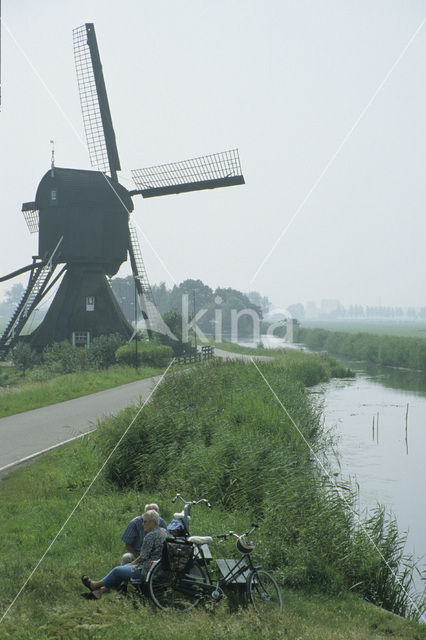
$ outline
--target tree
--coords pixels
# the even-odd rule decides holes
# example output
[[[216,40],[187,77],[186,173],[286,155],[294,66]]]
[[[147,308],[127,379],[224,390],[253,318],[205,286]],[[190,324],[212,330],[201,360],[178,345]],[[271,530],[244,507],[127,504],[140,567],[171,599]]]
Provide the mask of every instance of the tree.
[[[267,315],[271,306],[271,302],[267,296],[262,297],[261,294],[256,291],[252,291],[248,293],[247,292],[247,296],[250,301],[251,302],[261,308],[263,315]]]
[[[168,336],[163,334],[159,335],[159,340],[161,344],[169,346],[172,348],[174,356],[180,356],[186,353],[190,353],[192,349],[191,344],[182,342],[182,315],[175,310],[171,310],[164,314],[163,319],[171,331],[178,340],[174,340]]]
[[[27,370],[31,368],[35,364],[37,360],[37,356],[28,343],[20,341],[13,349],[11,355],[13,364],[18,367],[21,371],[23,376],[25,376]]]
[[[118,348],[122,346],[125,342],[122,336],[118,334],[112,334],[108,335],[102,335],[94,338],[90,346],[88,356],[91,366],[101,369],[107,368],[116,363],[116,359],[115,355]]]

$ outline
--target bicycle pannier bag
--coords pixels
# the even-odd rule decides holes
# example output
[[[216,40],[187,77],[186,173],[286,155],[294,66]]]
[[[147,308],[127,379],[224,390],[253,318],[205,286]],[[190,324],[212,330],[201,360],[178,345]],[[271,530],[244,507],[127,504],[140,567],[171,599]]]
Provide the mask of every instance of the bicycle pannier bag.
[[[163,568],[169,570],[180,572],[185,572],[191,564],[193,557],[193,544],[183,541],[169,540],[164,541],[161,563]]]

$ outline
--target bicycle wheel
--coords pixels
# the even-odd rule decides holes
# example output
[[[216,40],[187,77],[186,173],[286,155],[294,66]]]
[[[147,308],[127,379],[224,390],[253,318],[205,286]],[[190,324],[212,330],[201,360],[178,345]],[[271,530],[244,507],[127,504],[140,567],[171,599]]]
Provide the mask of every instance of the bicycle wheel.
[[[275,610],[282,611],[282,599],[279,587],[272,575],[263,569],[254,569],[248,576],[246,585],[247,595],[250,601],[259,615],[263,616]]]
[[[197,605],[201,598],[202,593],[199,585],[206,582],[205,574],[199,564],[195,562],[189,571],[183,575],[173,571],[164,570],[159,562],[152,570],[149,581],[149,592],[152,600],[157,607],[166,611],[188,611]]]

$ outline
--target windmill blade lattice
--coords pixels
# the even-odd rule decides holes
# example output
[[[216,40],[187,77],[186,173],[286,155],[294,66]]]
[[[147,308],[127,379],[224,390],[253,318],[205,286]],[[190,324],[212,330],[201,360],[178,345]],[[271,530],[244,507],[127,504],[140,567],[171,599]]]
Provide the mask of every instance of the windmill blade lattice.
[[[183,161],[135,170],[132,170],[132,175],[137,188],[131,195],[141,194],[144,198],[222,187],[236,185],[245,183],[241,169],[238,148],[228,151]]]
[[[111,177],[117,179],[116,172],[120,170],[120,164],[105,85],[93,23],[88,23],[73,30],[74,55],[82,113],[91,166],[101,171],[110,173]]]
[[[35,202],[23,203],[21,210],[23,214],[29,230],[31,234],[39,232],[39,212],[36,206]]]

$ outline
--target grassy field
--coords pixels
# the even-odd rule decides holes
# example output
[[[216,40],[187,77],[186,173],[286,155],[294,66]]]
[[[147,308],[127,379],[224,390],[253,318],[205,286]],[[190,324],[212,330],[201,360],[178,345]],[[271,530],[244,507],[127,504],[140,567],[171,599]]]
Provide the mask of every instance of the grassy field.
[[[426,338],[426,322],[417,322],[373,321],[369,320],[361,321],[346,321],[342,320],[338,321],[326,321],[314,320],[316,321],[303,320],[302,325],[307,328],[320,328],[332,331],[346,331],[352,333],[369,333],[379,335],[388,335],[419,338]]]
[[[323,373],[322,378],[323,380],[328,377],[354,377],[354,372],[341,364],[333,358],[323,354],[319,354],[307,353],[297,349],[286,348],[269,349],[260,345],[256,347],[246,347],[233,343],[224,341],[220,343],[213,343],[216,348],[231,352],[245,355],[262,356],[266,356],[272,358],[283,366],[288,370],[293,369],[301,374],[301,370],[305,368],[306,373],[312,373],[314,368],[318,370],[322,369]],[[303,377],[303,382],[308,383],[308,378]]]
[[[5,387],[20,385],[26,381],[18,367],[14,366],[10,363],[0,362],[0,386],[4,388]]]
[[[249,355],[256,355],[267,356],[277,358],[282,358],[284,354],[284,349],[268,349],[264,347],[260,344],[256,347],[250,347],[242,346],[238,344],[230,342],[223,341],[221,342],[212,342],[212,344],[215,348],[220,349],[234,353]]]
[[[140,367],[137,371],[130,367],[113,366],[108,369],[96,371],[84,371],[76,373],[60,375],[37,382],[33,376],[33,381],[19,377],[20,383],[0,392],[0,418],[79,397],[145,378],[161,374],[162,370],[151,367]]]
[[[371,640],[390,636],[402,640],[426,640],[426,627],[368,605],[354,592],[370,579],[372,589],[378,589],[377,577],[385,580],[380,563],[364,536],[357,530],[338,496],[312,466],[311,453],[320,454],[323,446],[320,416],[311,408],[301,379],[312,381],[324,372],[308,358],[303,368],[293,369],[287,364],[262,363],[262,370],[310,443],[310,450],[277,404],[252,364],[216,362],[183,375],[169,374],[94,484],[95,475],[135,416],[135,406],[102,423],[96,432],[53,452],[5,477],[0,484],[0,530],[4,544],[0,546],[0,620],[1,638],[41,640],[53,638],[117,640],[183,638],[188,640],[259,639]],[[259,621],[249,609],[230,614],[225,600],[213,613],[201,609],[188,615],[172,616],[153,612],[150,606],[136,606],[132,600],[117,600],[113,593],[94,603],[81,598],[80,576],[84,573],[99,579],[119,561],[123,546],[119,539],[126,524],[150,500],[158,501],[163,518],[169,522],[175,508],[170,499],[178,489],[189,498],[208,497],[213,503],[212,512],[201,506],[193,509],[192,534],[208,535],[230,530],[246,531],[255,516],[260,522],[254,561],[261,561],[274,570],[283,588],[284,612]],[[377,542],[389,559],[394,553],[393,543],[376,518]],[[228,542],[211,545],[215,557],[234,557],[234,545]]]
[[[0,384],[4,385],[0,393],[0,418],[79,397],[138,380],[161,374],[163,370],[154,367],[140,366],[137,372],[133,367],[115,365],[105,370],[85,371],[70,374],[46,376],[43,371],[42,379],[38,380],[38,371],[37,367],[23,377],[18,368],[0,363]],[[252,349],[226,342],[216,344],[217,348],[238,353],[257,355],[266,355],[281,359],[284,358],[284,351],[280,349],[271,350],[262,348]],[[300,352],[287,350],[285,356],[287,364],[292,363],[297,366],[311,357],[327,366],[327,375],[330,375],[330,360],[321,359],[317,356],[308,356]],[[340,376],[345,375],[352,375],[348,369],[343,369]],[[337,369],[333,368],[333,374],[337,374]]]
[[[330,331],[323,328],[309,328],[302,326],[297,326],[294,331],[295,339],[315,351],[321,351],[356,360],[366,361],[374,364],[395,367],[403,367],[409,369],[426,371],[426,339],[407,336],[383,335],[364,332]]]

